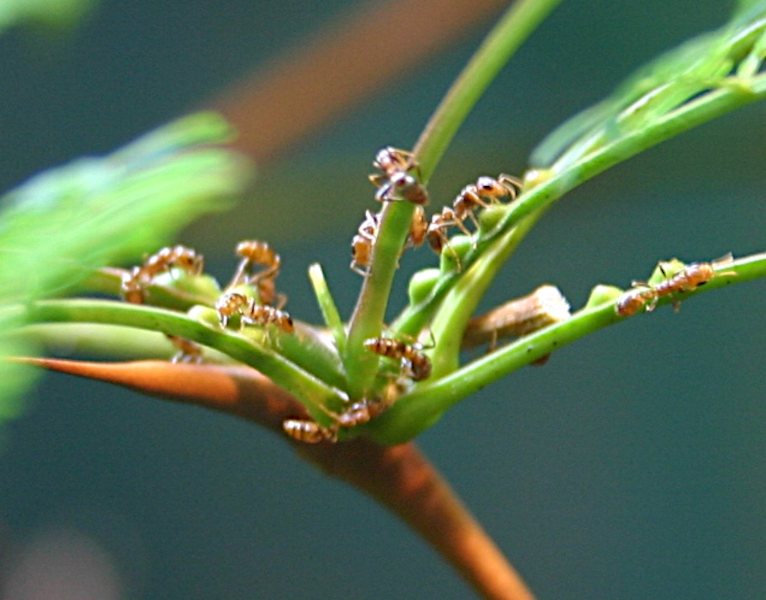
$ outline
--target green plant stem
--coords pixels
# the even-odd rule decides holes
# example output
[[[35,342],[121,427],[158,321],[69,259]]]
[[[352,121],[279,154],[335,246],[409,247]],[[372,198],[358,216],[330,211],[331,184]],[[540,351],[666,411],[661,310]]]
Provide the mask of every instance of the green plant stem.
[[[461,400],[514,371],[604,327],[623,321],[627,318],[617,314],[615,310],[618,298],[593,307],[587,307],[574,314],[569,320],[547,327],[520,339],[494,352],[474,361],[444,377],[424,382],[415,387],[411,392],[400,398],[394,406],[364,429],[375,441],[385,444],[397,444],[409,440],[434,423],[448,409]],[[744,283],[752,279],[766,277],[766,252],[737,260],[731,265],[718,268],[722,272],[733,272],[737,275],[721,275],[693,291],[659,299],[658,306],[715,290],[726,285]]]
[[[164,335],[158,332],[114,325],[77,322],[45,322],[21,327],[9,333],[15,338],[29,340],[38,345],[44,355],[65,352],[67,356],[79,356],[100,357],[110,360],[169,359],[178,351]],[[212,359],[215,364],[224,363],[233,364],[237,362],[222,353],[215,353]],[[205,362],[211,361],[211,354],[216,351],[205,349]]]
[[[489,34],[452,86],[426,126],[417,143],[414,152],[420,166],[420,175],[423,183],[427,182],[452,139],[470,111],[499,72],[521,44],[561,0],[518,0],[509,9]],[[349,390],[353,398],[363,397],[372,385],[377,368],[378,357],[364,350],[363,341],[380,333],[398,260],[411,223],[414,207],[407,202],[388,202],[382,213],[377,239],[374,245],[368,277],[366,277],[350,323],[348,339],[344,360],[349,382]]]
[[[430,178],[443,154],[465,119],[497,75],[519,47],[562,0],[516,0],[488,35],[455,81],[430,119],[413,150],[421,167],[422,180],[425,184]]]
[[[368,274],[364,281],[350,325],[344,360],[348,380],[349,392],[354,399],[365,397],[373,382],[377,369],[379,357],[363,348],[363,344],[366,339],[379,336],[383,325],[387,305],[400,254],[408,231],[415,206],[407,202],[387,202],[382,212],[377,240],[374,245],[372,259]]]
[[[327,422],[327,414],[318,405],[340,408],[347,400],[346,394],[298,366],[281,355],[257,344],[241,335],[211,327],[186,315],[157,308],[112,301],[85,299],[71,300],[56,300],[36,302],[28,308],[26,318],[27,323],[71,323],[103,323],[156,331],[189,339],[222,352],[233,358],[258,370],[304,403],[314,418],[322,422]]]
[[[766,75],[759,75],[748,82],[747,90],[735,85],[724,85],[686,104],[637,130],[632,130],[590,153],[558,172],[554,164],[549,177],[535,186],[510,205],[509,210],[494,230],[478,242],[477,249],[463,260],[464,266],[470,267],[494,239],[504,235],[525,217],[551,205],[565,194],[593,177],[647,149],[686,131],[741,107],[766,98]],[[460,278],[457,273],[442,278],[434,288],[428,298],[416,305],[408,306],[396,320],[394,328],[409,334],[420,329],[431,317],[448,292]]]
[[[314,263],[309,267],[308,274],[311,283],[326,325],[332,334],[335,342],[336,347],[341,355],[345,352],[346,336],[345,326],[341,318],[334,300],[327,284],[322,267],[319,263]]]
[[[458,368],[460,348],[464,332],[469,320],[474,313],[481,299],[502,267],[537,221],[545,210],[530,215],[503,236],[497,239],[461,277],[441,304],[433,320],[431,328],[435,342],[435,347],[432,353],[432,377],[439,378],[450,373]]]
[[[613,141],[598,148],[560,172],[556,172],[556,164],[552,166],[553,173],[550,178],[541,183],[514,203],[498,225],[493,235],[500,235],[515,225],[523,217],[558,199],[565,193],[615,165],[677,135],[746,105],[766,98],[766,75],[760,75],[749,82],[748,91],[734,85],[725,85],[683,105],[652,122],[627,132]]]

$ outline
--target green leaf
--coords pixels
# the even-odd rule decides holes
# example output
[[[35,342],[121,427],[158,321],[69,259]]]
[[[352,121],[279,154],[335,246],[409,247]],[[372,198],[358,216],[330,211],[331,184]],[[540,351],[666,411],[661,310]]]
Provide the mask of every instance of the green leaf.
[[[632,130],[636,130],[656,120],[706,91],[734,83],[730,77],[741,61],[748,59],[750,64],[745,73],[737,74],[752,76],[756,74],[763,58],[760,49],[766,26],[766,2],[759,0],[737,11],[731,21],[717,30],[702,34],[659,56],[639,69],[629,77],[607,98],[567,120],[544,139],[531,153],[530,164],[536,167],[548,167],[555,161],[558,168],[575,162],[593,150],[608,143]],[[741,81],[742,90],[746,92],[746,81]]]
[[[74,26],[96,6],[98,0],[0,0],[0,31],[16,25],[41,25],[49,28],[64,29]]]
[[[241,158],[230,151],[210,145],[226,141],[231,134],[218,115],[201,114],[182,119],[147,135],[111,155],[101,158],[84,158],[36,176],[0,199],[0,302],[20,302],[67,291],[97,267],[139,257],[147,251],[167,243],[177,231],[203,214],[228,208],[233,198],[242,191],[249,174]]]
[[[108,156],[83,158],[40,174],[0,198],[0,308],[13,303],[28,303],[40,298],[66,293],[100,266],[138,258],[148,250],[167,244],[178,230],[203,214],[229,207],[233,199],[242,192],[251,174],[242,157],[219,145],[231,139],[232,131],[221,117],[212,113],[201,113],[183,118],[150,133]],[[12,375],[0,379],[0,421],[5,403],[11,402],[17,390]],[[10,314],[0,321],[0,333],[6,333],[23,322]],[[22,352],[7,339],[0,338],[0,357]]]
[[[738,16],[751,10],[756,10],[754,11],[762,10],[766,3],[764,0],[737,0],[734,15]]]

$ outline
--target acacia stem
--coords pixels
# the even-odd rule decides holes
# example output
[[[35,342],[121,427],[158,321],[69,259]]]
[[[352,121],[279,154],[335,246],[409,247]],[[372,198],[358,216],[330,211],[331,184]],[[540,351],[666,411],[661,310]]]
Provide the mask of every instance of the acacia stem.
[[[294,442],[295,450],[315,466],[363,491],[397,515],[424,538],[485,598],[496,600],[532,600],[532,596],[517,573],[434,467],[412,443],[389,447],[380,446],[369,440],[359,439],[347,443],[310,445]],[[99,363],[46,358],[16,359],[51,370],[112,383],[160,398],[206,407],[254,422],[282,436],[282,421],[287,418],[304,418],[308,416],[301,404],[281,388],[253,369],[241,366],[174,364],[164,361],[138,361],[123,363]]]
[[[412,442],[392,447],[383,447],[366,440],[359,439],[351,442],[335,445],[301,446],[297,449],[305,457],[327,473],[348,483],[367,493],[396,514],[431,544],[464,578],[482,597],[494,600],[533,600],[534,597],[521,578],[492,540],[460,501],[445,480]]]

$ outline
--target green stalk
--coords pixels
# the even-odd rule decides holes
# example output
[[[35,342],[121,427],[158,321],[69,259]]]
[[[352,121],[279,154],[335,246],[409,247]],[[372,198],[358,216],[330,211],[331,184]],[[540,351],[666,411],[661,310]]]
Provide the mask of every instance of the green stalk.
[[[365,397],[372,386],[377,369],[379,357],[363,348],[365,339],[380,336],[391,288],[398,264],[398,260],[408,231],[415,206],[407,202],[388,202],[382,212],[377,240],[374,245],[371,265],[364,281],[350,325],[344,360],[348,380],[349,392],[353,399]]]
[[[506,12],[485,39],[451,87],[428,122],[415,147],[414,152],[420,165],[423,183],[429,180],[442,156],[465,119],[500,71],[522,44],[562,0],[517,0]]]
[[[314,263],[309,267],[308,274],[311,283],[326,325],[332,334],[339,354],[343,354],[346,342],[346,331],[335,302],[330,291],[325,278],[323,270],[320,264]]]
[[[721,87],[683,105],[652,122],[627,132],[613,141],[593,151],[560,172],[556,172],[556,164],[552,168],[553,173],[549,179],[541,183],[514,203],[499,224],[493,235],[501,235],[527,215],[555,201],[565,193],[612,167],[656,145],[684,132],[739,108],[766,98],[766,74],[749,80],[747,89],[736,85],[727,85],[725,80]]]
[[[321,421],[327,421],[327,413],[315,407],[319,405],[340,408],[347,399],[346,394],[277,353],[239,334],[214,327],[185,315],[157,308],[120,302],[89,299],[57,300],[35,302],[28,308],[26,319],[27,323],[103,323],[156,331],[185,338],[215,349],[263,373],[302,402],[315,418]]]
[[[561,0],[517,0],[492,30],[452,86],[426,126],[413,151],[419,164],[422,183],[427,183],[450,142],[477,101],[524,40],[528,37]],[[369,274],[365,280],[351,321],[344,361],[352,397],[357,398],[364,396],[373,384],[379,358],[363,349],[364,340],[380,334],[398,260],[411,223],[414,207],[406,202],[390,202],[384,207],[377,239],[374,245]]]
[[[509,210],[493,231],[478,242],[476,251],[469,253],[463,261],[465,267],[469,267],[495,239],[506,234],[524,218],[550,206],[565,194],[593,177],[651,147],[693,128],[739,108],[766,98],[766,75],[762,74],[749,81],[746,89],[740,86],[724,84],[719,88],[687,103],[639,129],[630,131],[594,151],[557,173],[555,164],[548,178],[535,186],[510,205]],[[409,333],[419,330],[432,316],[440,303],[460,278],[457,273],[441,279],[427,298],[416,305],[407,307],[395,321],[395,330]]]
[[[480,301],[501,268],[545,211],[530,215],[502,237],[496,240],[464,274],[441,303],[432,323],[432,333],[435,340],[435,347],[432,353],[432,377],[437,378],[451,373],[458,367],[461,342],[468,322],[474,313]]]
[[[412,438],[437,421],[444,412],[461,400],[514,371],[604,327],[623,321],[628,317],[621,317],[614,309],[620,297],[616,297],[592,307],[588,306],[573,315],[569,320],[547,327],[507,345],[496,351],[472,362],[444,377],[427,381],[413,388],[411,392],[400,398],[394,406],[365,428],[365,432],[379,443],[390,445],[402,443]],[[718,271],[737,274],[717,277],[695,290],[660,299],[659,306],[715,290],[727,285],[744,283],[752,279],[766,277],[766,252],[737,260],[732,264],[719,267]]]

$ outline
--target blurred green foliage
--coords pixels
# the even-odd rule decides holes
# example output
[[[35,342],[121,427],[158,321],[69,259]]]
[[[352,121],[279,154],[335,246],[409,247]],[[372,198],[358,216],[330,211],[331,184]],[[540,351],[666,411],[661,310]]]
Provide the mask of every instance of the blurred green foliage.
[[[732,76],[736,75],[743,93],[748,93],[748,80],[759,72],[766,55],[766,2],[762,0],[750,0],[740,3],[730,22],[716,30],[702,34],[664,53],[640,68],[628,78],[607,98],[570,118],[548,135],[532,152],[530,163],[537,167],[549,167],[555,160],[560,165],[574,162],[598,145],[612,141],[629,129],[640,129],[697,96],[722,85],[732,85]]]
[[[83,158],[39,174],[0,198],[0,333],[5,334],[23,324],[22,312],[13,307],[38,299],[66,293],[99,267],[141,257],[146,252],[168,243],[176,232],[203,214],[228,208],[250,179],[251,171],[242,157],[220,145],[231,139],[233,132],[221,117],[212,113],[200,113],[183,118],[150,133],[108,156]],[[0,365],[0,420],[18,413],[17,394],[30,382],[17,365],[2,361]],[[31,349],[17,346],[14,337],[0,338],[0,357],[28,354]]]
[[[97,0],[0,0],[0,32],[12,26],[25,25],[40,26],[52,29],[67,29],[79,23],[86,15],[92,11],[97,4]]]

